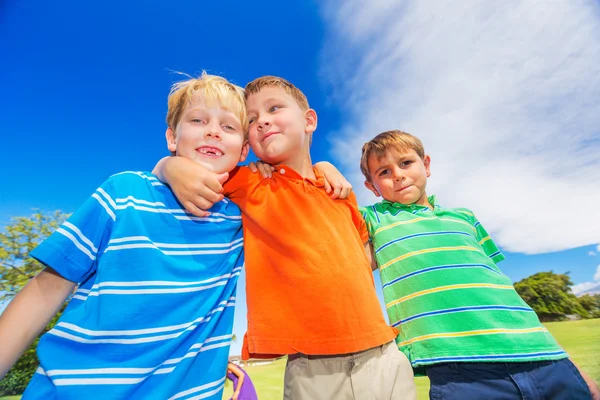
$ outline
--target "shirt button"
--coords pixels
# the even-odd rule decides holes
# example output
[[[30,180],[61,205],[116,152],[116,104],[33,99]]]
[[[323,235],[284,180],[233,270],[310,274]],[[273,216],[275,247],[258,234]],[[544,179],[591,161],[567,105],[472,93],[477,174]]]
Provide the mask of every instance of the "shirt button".
[[[286,172],[284,168],[281,168],[279,171],[280,174],[285,174],[285,172]]]

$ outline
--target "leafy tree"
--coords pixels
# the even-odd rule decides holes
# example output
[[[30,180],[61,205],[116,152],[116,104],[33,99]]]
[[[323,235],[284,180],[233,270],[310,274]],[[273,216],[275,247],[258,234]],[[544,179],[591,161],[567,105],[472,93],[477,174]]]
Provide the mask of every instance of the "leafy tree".
[[[47,213],[36,210],[34,214],[28,217],[15,217],[0,235],[0,302],[6,302],[16,295],[27,282],[43,269],[43,265],[29,256],[30,252],[42,241],[58,228],[68,215],[59,211]],[[36,369],[38,364],[36,349],[39,338],[37,338],[2,380],[0,384],[0,396],[18,394],[22,393]],[[60,311],[52,320],[42,333],[46,332],[52,328],[57,321],[64,307]]]
[[[537,314],[541,321],[555,321],[564,319],[569,314],[576,314],[584,318],[589,318],[588,312],[582,306],[575,295],[570,291],[573,284],[568,273],[564,274],[556,274],[551,271],[537,273],[526,278],[518,282],[514,285],[516,290],[523,299]]]
[[[583,308],[587,311],[592,318],[600,318],[600,294],[591,295],[587,294],[578,298],[579,302]]]

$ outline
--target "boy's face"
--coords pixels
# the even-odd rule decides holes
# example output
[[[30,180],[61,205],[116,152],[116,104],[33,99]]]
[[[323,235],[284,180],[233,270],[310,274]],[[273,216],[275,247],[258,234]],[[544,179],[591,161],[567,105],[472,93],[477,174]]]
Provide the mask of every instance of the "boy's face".
[[[291,160],[297,158],[303,148],[308,149],[309,135],[316,129],[316,113],[312,110],[303,111],[293,97],[288,94],[284,89],[277,87],[265,87],[258,92],[249,96],[246,102],[249,121],[249,140],[251,148],[259,159],[271,164],[287,163]]]
[[[170,127],[167,128],[166,135],[169,150],[179,156],[187,158],[200,164],[209,170],[216,173],[229,172],[240,162],[245,160],[248,152],[248,145],[244,138],[244,133],[240,120],[234,113],[222,108],[217,104],[206,105],[204,94],[198,91],[184,110],[175,130]]]
[[[404,204],[418,204],[428,206],[428,201],[426,191],[427,178],[430,176],[430,157],[426,155],[423,160],[419,156],[413,149],[401,151],[387,151],[384,157],[378,159],[375,155],[371,155],[368,160],[368,166],[372,182],[365,181],[365,186],[369,189],[377,196],[389,201]]]

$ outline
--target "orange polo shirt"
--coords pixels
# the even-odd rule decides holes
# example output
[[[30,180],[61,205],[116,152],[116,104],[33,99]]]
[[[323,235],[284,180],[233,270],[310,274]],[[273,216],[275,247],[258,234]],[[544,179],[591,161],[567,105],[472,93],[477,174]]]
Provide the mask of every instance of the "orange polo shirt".
[[[301,353],[315,355],[330,355],[357,352],[381,345],[394,339],[398,332],[386,323],[376,295],[372,273],[364,251],[364,244],[368,239],[368,233],[353,193],[347,200],[332,200],[325,191],[323,178],[315,169],[316,180],[304,179],[291,168],[281,165],[271,178],[264,178],[245,167],[234,169],[224,187],[224,193],[242,209],[245,246],[246,288],[248,316],[248,330],[244,338],[242,359],[273,357],[285,354]]]

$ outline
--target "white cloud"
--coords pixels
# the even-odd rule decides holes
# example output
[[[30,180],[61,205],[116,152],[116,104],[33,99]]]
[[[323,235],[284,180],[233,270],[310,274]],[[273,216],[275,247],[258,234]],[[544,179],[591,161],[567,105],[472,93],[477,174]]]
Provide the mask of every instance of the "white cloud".
[[[598,254],[593,251],[590,251],[589,250],[588,255],[592,256],[596,256],[594,255]]]
[[[593,282],[586,282],[575,285],[572,288],[572,292],[577,295],[581,295],[587,293],[592,294],[596,293],[600,293],[600,264],[596,270],[595,274],[593,278]]]
[[[323,79],[330,84],[332,100],[343,110],[343,125],[339,132],[330,135],[336,161],[355,187],[360,203],[367,204],[376,199],[363,188],[358,163],[362,144],[381,131],[400,128],[421,137],[432,160],[432,175],[428,192],[436,193],[444,206],[463,206],[472,208],[501,246],[510,251],[536,254],[600,243],[600,213],[593,211],[600,198],[600,7],[596,1],[555,1],[550,4],[526,1],[467,1],[455,2],[371,0],[324,3],[323,12],[329,30],[322,57]]]

